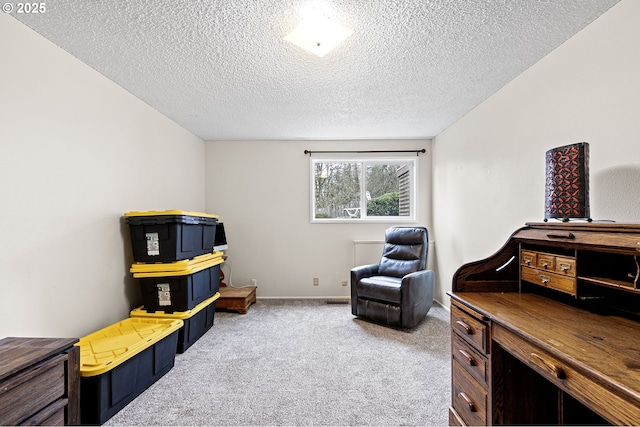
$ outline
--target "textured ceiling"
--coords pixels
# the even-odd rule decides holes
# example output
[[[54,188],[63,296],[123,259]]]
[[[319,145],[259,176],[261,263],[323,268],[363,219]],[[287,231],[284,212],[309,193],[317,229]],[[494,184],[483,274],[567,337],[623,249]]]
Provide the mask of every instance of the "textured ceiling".
[[[204,140],[224,140],[420,138],[432,138],[603,13],[620,0],[329,0],[323,1],[286,0],[46,0],[46,13],[12,15]],[[354,35],[321,59],[281,39],[313,8],[354,29]]]

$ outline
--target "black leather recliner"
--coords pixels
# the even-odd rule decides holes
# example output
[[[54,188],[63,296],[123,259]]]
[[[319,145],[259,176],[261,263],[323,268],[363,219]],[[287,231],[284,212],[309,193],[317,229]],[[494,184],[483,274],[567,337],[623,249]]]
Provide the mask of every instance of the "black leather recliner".
[[[428,246],[428,233],[425,227],[402,227],[396,226],[386,230],[385,243],[380,263],[356,267],[351,270],[351,303],[353,315],[365,318],[375,322],[402,328],[414,328],[425,316],[433,304],[434,284],[434,272],[426,269]]]

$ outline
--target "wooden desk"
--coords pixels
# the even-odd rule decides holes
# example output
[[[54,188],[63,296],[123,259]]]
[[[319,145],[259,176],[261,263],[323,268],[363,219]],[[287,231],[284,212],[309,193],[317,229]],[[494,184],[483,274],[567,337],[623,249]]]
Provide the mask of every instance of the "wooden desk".
[[[216,309],[221,309],[239,312],[241,314],[246,314],[250,305],[256,302],[256,286],[238,287],[220,286],[219,290],[220,296],[216,303]]]
[[[452,341],[452,404],[449,411],[449,424],[456,425],[547,424],[599,424],[640,425],[640,307],[639,270],[640,226],[619,224],[529,224],[513,234],[503,248],[490,258],[462,266],[454,277],[451,311]]]

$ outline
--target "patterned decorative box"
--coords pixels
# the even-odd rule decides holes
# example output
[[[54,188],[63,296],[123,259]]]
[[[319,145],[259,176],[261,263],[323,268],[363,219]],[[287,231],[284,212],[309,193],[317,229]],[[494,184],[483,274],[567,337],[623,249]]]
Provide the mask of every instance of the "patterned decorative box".
[[[587,141],[559,147],[546,151],[545,216],[545,220],[552,218],[560,219],[567,221],[572,218],[590,219],[589,190],[589,146]]]

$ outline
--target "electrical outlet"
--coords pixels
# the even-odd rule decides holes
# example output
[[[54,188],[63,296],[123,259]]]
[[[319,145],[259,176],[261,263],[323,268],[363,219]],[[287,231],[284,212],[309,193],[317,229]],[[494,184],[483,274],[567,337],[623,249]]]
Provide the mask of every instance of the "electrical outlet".
[[[313,278],[313,286],[319,286],[319,278],[315,277],[317,278]]]
[[[348,281],[346,280],[342,280],[342,286],[346,286],[348,285]]]
[[[253,278],[251,280],[251,286],[257,286],[257,279]]]

